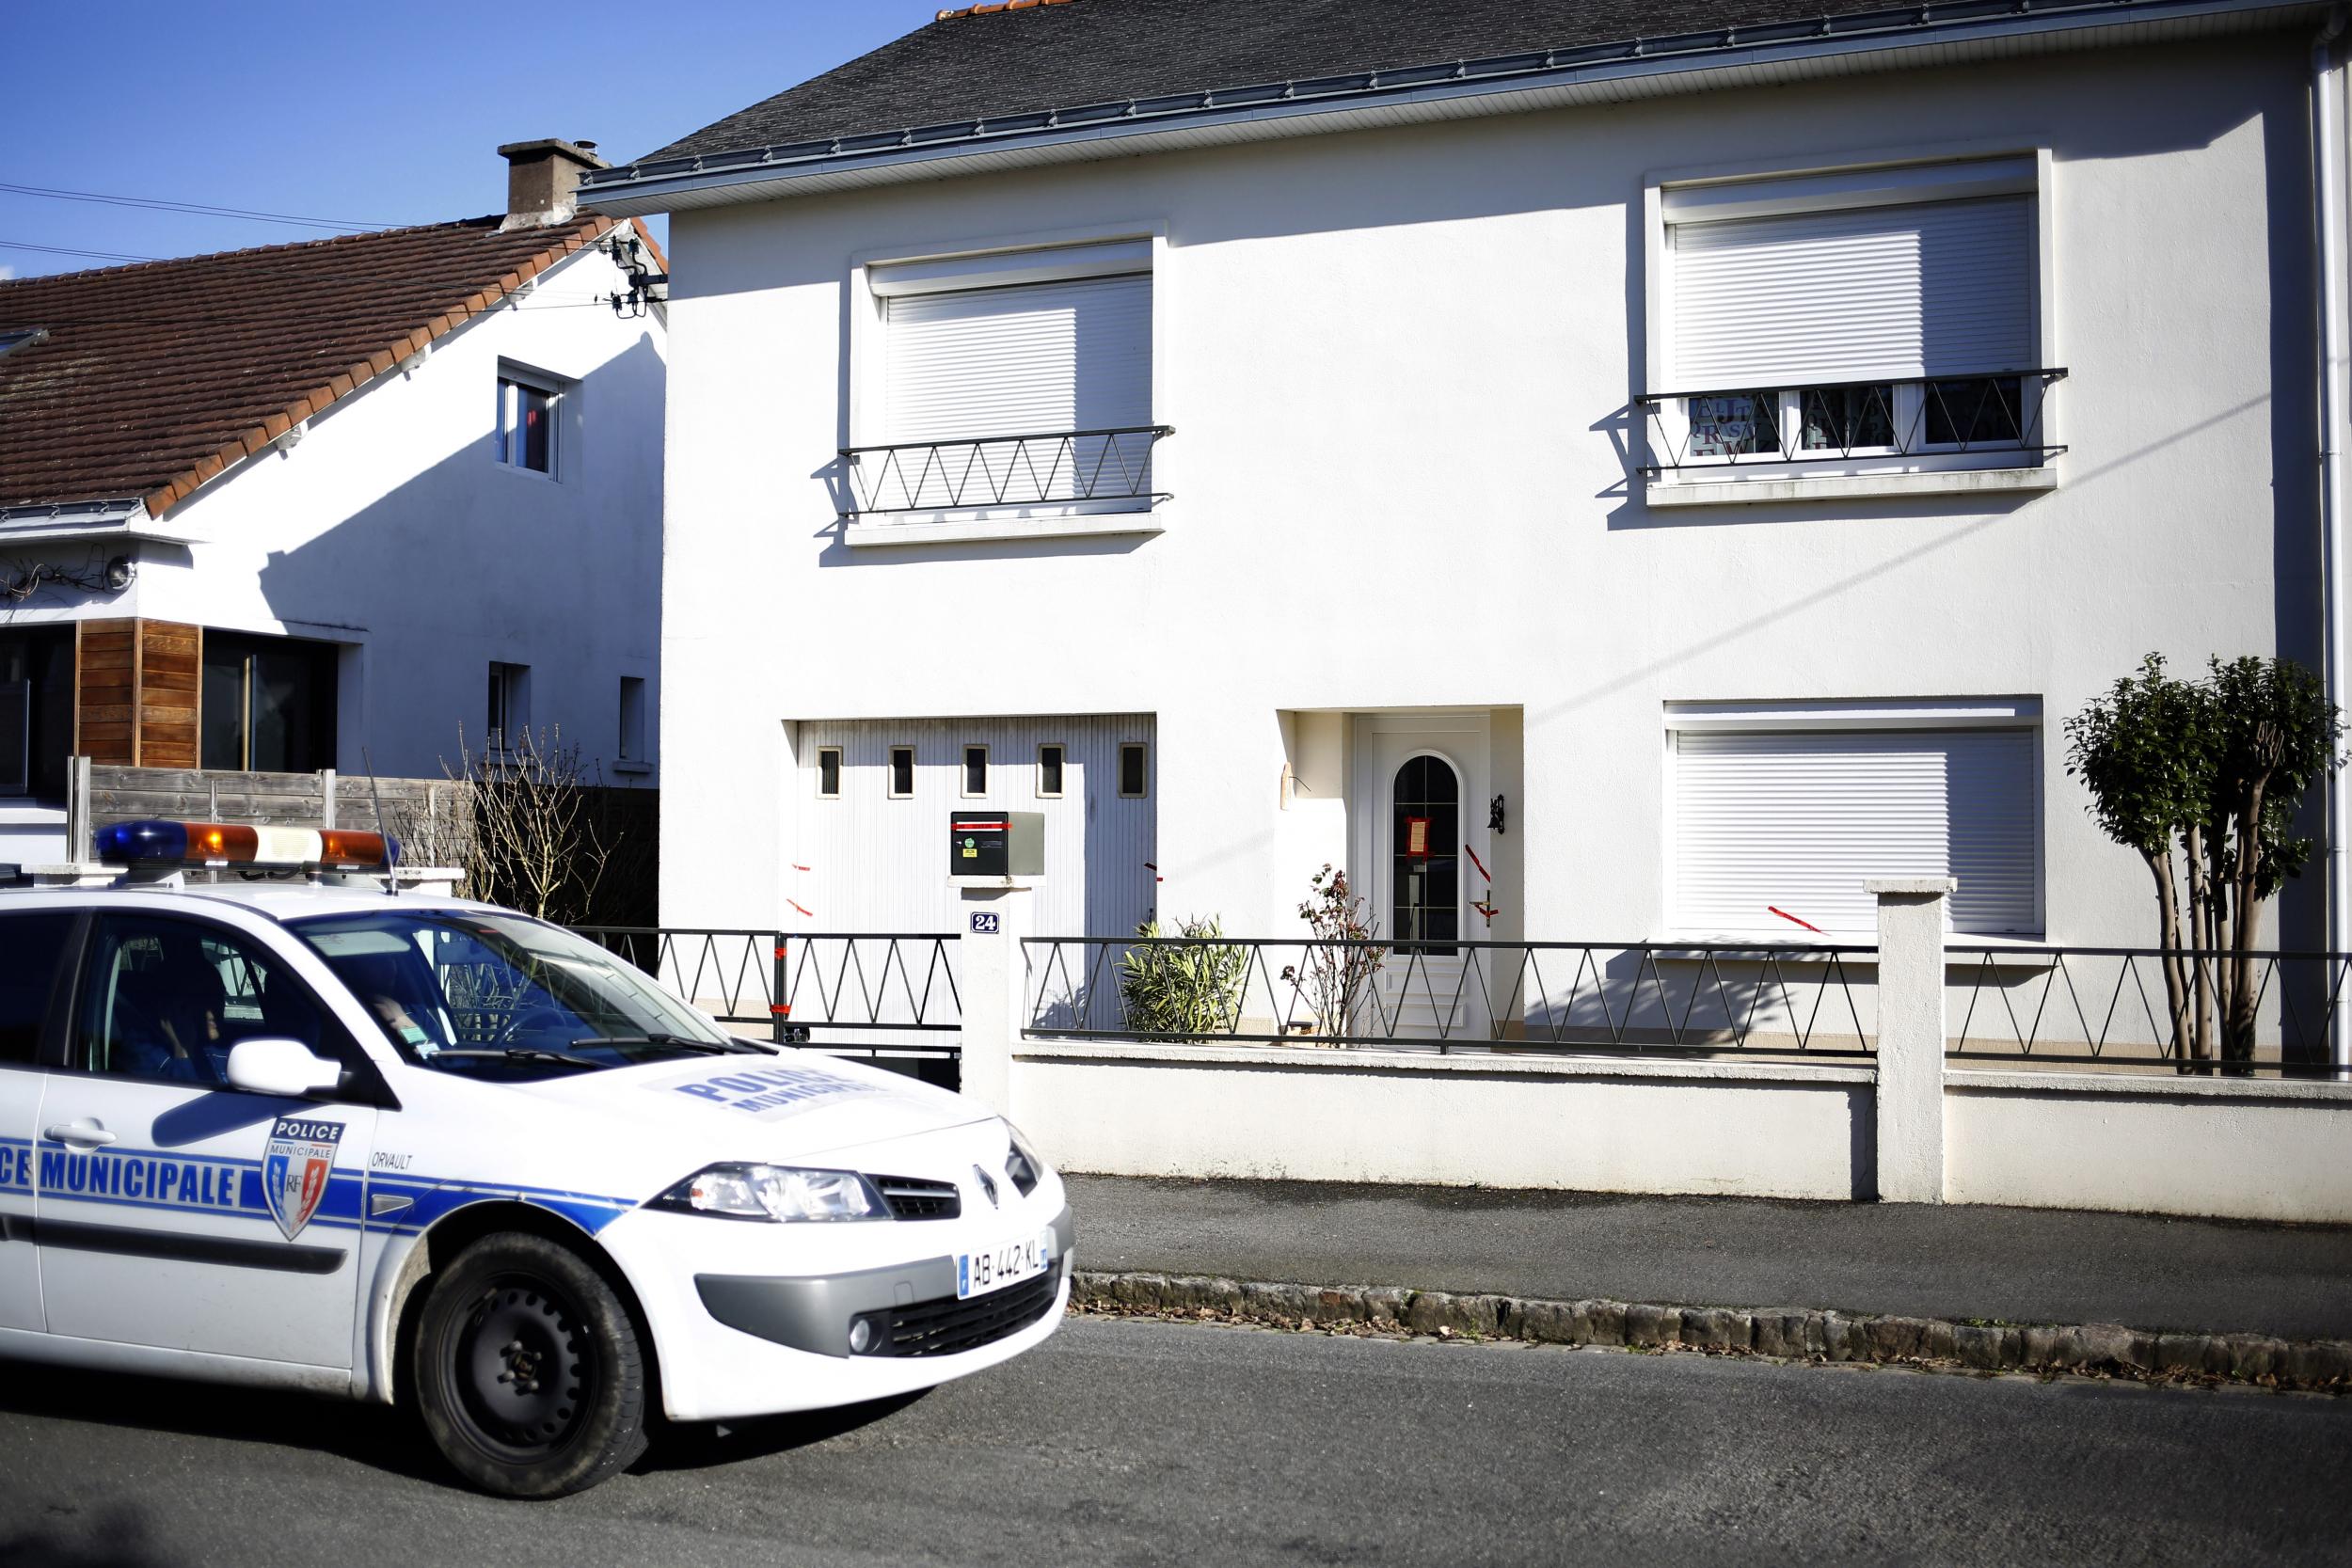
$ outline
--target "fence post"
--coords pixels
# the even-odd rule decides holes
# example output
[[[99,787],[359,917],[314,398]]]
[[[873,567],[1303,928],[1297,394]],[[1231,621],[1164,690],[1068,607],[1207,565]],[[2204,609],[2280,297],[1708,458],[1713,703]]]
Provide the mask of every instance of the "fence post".
[[[1941,1203],[1944,1191],[1944,1065],[1947,1046],[1945,1006],[1945,904],[1958,883],[1949,877],[1868,879],[1864,885],[1878,899],[1879,971],[1876,1054],[1876,1180],[1882,1202]]]
[[[1031,888],[1007,879],[976,886],[976,879],[959,879],[963,917],[957,964],[961,1014],[961,1092],[1004,1116],[1011,1116],[1011,1061],[1025,1021],[1026,965],[1022,941],[1029,933]]]

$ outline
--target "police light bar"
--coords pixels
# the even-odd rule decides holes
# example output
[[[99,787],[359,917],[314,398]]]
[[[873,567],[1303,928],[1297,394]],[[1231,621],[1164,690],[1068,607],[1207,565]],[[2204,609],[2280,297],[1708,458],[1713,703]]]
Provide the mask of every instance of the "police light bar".
[[[150,819],[112,824],[95,832],[97,858],[103,863],[237,864],[384,868],[398,852],[398,841],[376,832]]]

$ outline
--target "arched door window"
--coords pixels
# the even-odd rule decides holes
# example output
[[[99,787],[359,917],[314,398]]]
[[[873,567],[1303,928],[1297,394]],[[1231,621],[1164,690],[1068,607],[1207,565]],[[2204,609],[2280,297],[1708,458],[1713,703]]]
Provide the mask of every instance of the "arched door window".
[[[1422,754],[1407,759],[1396,772],[1392,792],[1391,856],[1391,936],[1404,951],[1451,955],[1459,937],[1459,911],[1461,832],[1459,779],[1454,768],[1440,756]]]

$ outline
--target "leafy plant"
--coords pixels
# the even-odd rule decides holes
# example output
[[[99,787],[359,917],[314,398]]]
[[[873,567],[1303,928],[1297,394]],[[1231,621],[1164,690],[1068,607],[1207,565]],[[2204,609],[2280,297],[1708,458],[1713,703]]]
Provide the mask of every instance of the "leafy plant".
[[[1235,1026],[1248,966],[1248,949],[1223,942],[1222,920],[1193,918],[1180,922],[1178,940],[1167,939],[1155,919],[1137,927],[1138,944],[1126,949],[1120,961],[1119,983],[1128,1028],[1139,1034],[1194,1038],[1231,1032]]]
[[[1311,897],[1297,908],[1300,918],[1308,924],[1312,937],[1298,965],[1286,967],[1281,975],[1304,997],[1314,1017],[1318,1034],[1343,1037],[1367,999],[1386,957],[1386,948],[1370,944],[1376,936],[1361,899],[1353,894],[1345,873],[1327,863],[1311,879]]]
[[[2092,794],[2090,813],[2111,838],[2139,852],[2156,885],[2163,969],[2174,1053],[2185,1071],[2214,1058],[2217,1035],[2224,1062],[2249,1062],[2254,1052],[2257,994],[2253,958],[2261,905],[2301,870],[2313,847],[2291,831],[2302,794],[2334,764],[2344,725],[2312,672],[2288,658],[2212,659],[2203,681],[2168,675],[2162,656],[2150,654],[2140,668],[2066,721],[2069,769]]]

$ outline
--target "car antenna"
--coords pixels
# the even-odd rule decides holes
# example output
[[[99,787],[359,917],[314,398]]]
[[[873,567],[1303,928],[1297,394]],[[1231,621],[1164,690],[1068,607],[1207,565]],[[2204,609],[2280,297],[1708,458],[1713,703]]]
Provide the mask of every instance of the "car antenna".
[[[399,893],[397,870],[398,843],[386,830],[379,789],[367,747],[362,747],[363,768],[367,770],[375,816],[377,833],[385,847],[387,894],[390,897],[397,897]]]

